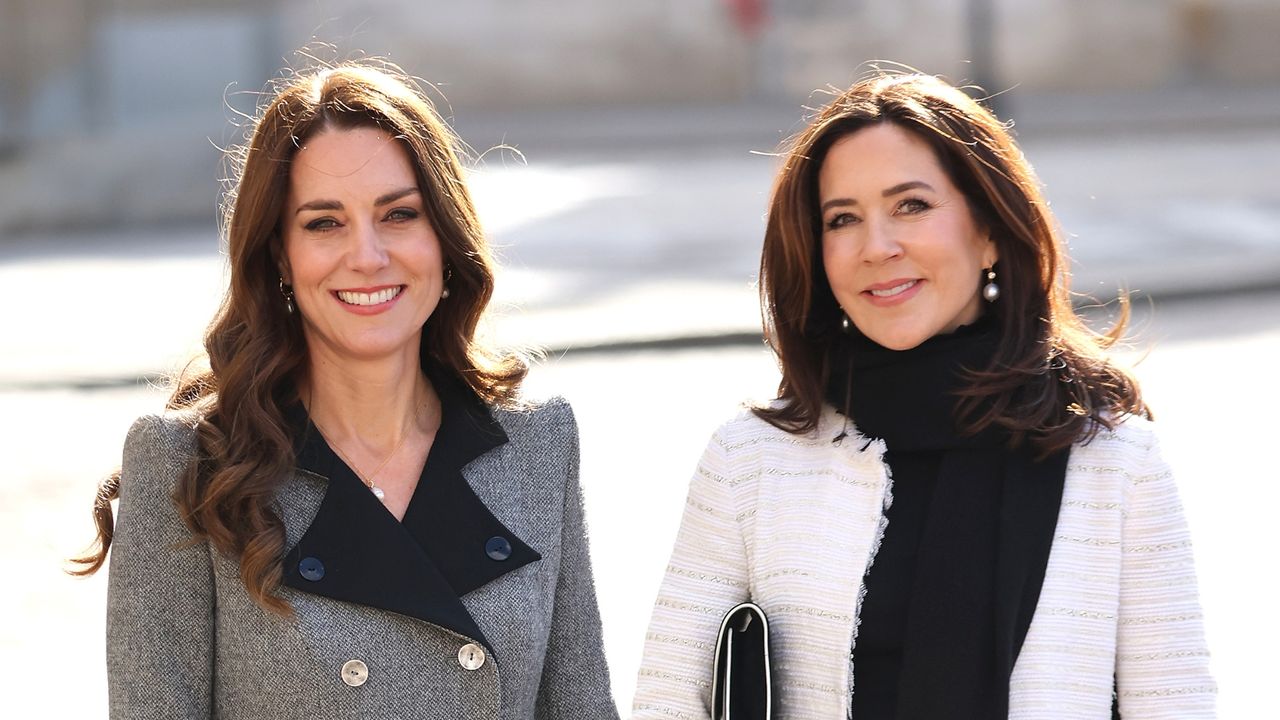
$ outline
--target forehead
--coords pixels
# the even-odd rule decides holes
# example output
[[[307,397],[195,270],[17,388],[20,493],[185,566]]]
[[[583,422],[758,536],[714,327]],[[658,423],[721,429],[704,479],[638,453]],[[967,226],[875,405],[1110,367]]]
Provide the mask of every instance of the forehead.
[[[819,174],[819,186],[844,185],[858,182],[883,183],[885,187],[909,180],[924,180],[931,183],[947,179],[946,173],[929,143],[917,134],[890,122],[883,122],[857,131],[838,139],[831,147],[824,159]]]
[[[308,139],[295,154],[290,169],[291,186],[338,185],[354,182],[382,181],[388,183],[412,182],[414,174],[407,152],[401,143],[382,130],[375,128],[362,127],[343,129],[325,129]]]

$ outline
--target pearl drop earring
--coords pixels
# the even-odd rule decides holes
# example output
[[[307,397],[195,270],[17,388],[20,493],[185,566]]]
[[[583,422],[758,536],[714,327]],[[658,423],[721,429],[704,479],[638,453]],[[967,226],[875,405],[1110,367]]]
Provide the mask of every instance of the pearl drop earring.
[[[1000,288],[995,282],[996,274],[993,268],[987,268],[985,271],[987,282],[983,288],[982,293],[984,298],[987,302],[994,303],[1000,296]]]

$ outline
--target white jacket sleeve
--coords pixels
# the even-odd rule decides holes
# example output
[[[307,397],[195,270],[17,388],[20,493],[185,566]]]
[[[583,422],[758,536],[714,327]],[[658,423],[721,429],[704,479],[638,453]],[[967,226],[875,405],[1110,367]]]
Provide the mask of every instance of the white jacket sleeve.
[[[1124,720],[1153,720],[1159,718],[1215,718],[1216,686],[1209,672],[1208,651],[1204,633],[1189,532],[1172,474],[1153,439],[1140,468],[1127,485],[1121,544],[1120,610],[1117,629],[1116,670],[1120,714]]]
[[[712,437],[692,478],[677,539],[664,576],[646,636],[633,707],[633,719],[708,718],[714,644],[722,618],[731,607],[749,598],[748,561],[734,502],[735,472],[722,430]]]

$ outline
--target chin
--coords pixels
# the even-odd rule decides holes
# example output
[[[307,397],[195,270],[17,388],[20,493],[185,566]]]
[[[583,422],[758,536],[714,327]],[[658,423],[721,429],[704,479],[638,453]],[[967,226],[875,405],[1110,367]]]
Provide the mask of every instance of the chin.
[[[413,335],[397,333],[393,335],[366,334],[345,338],[334,344],[339,354],[353,360],[363,361],[374,361],[410,352],[418,341],[418,335]]]
[[[882,342],[876,341],[881,345],[886,348],[897,351],[903,351],[912,349],[923,343],[927,338],[912,336],[909,337],[895,338],[889,341]]]
[[[888,349],[898,351],[909,350],[918,346],[931,336],[917,328],[897,327],[881,327],[862,331],[866,336],[877,344]]]

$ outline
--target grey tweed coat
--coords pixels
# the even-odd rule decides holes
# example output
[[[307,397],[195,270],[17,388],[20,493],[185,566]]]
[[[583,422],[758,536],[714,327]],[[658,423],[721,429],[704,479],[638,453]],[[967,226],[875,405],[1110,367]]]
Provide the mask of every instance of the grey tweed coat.
[[[445,397],[446,416],[402,526],[393,518],[312,433],[301,432],[297,469],[284,481],[276,499],[290,548],[281,595],[293,605],[294,618],[283,618],[260,609],[245,593],[236,563],[192,539],[171,501],[175,483],[195,449],[194,432],[181,417],[143,417],[133,425],[125,445],[116,531],[111,554],[107,624],[110,717],[147,719],[200,718],[250,719],[407,718],[617,718],[603,650],[579,492],[577,430],[570,407],[561,399],[518,413]]]

